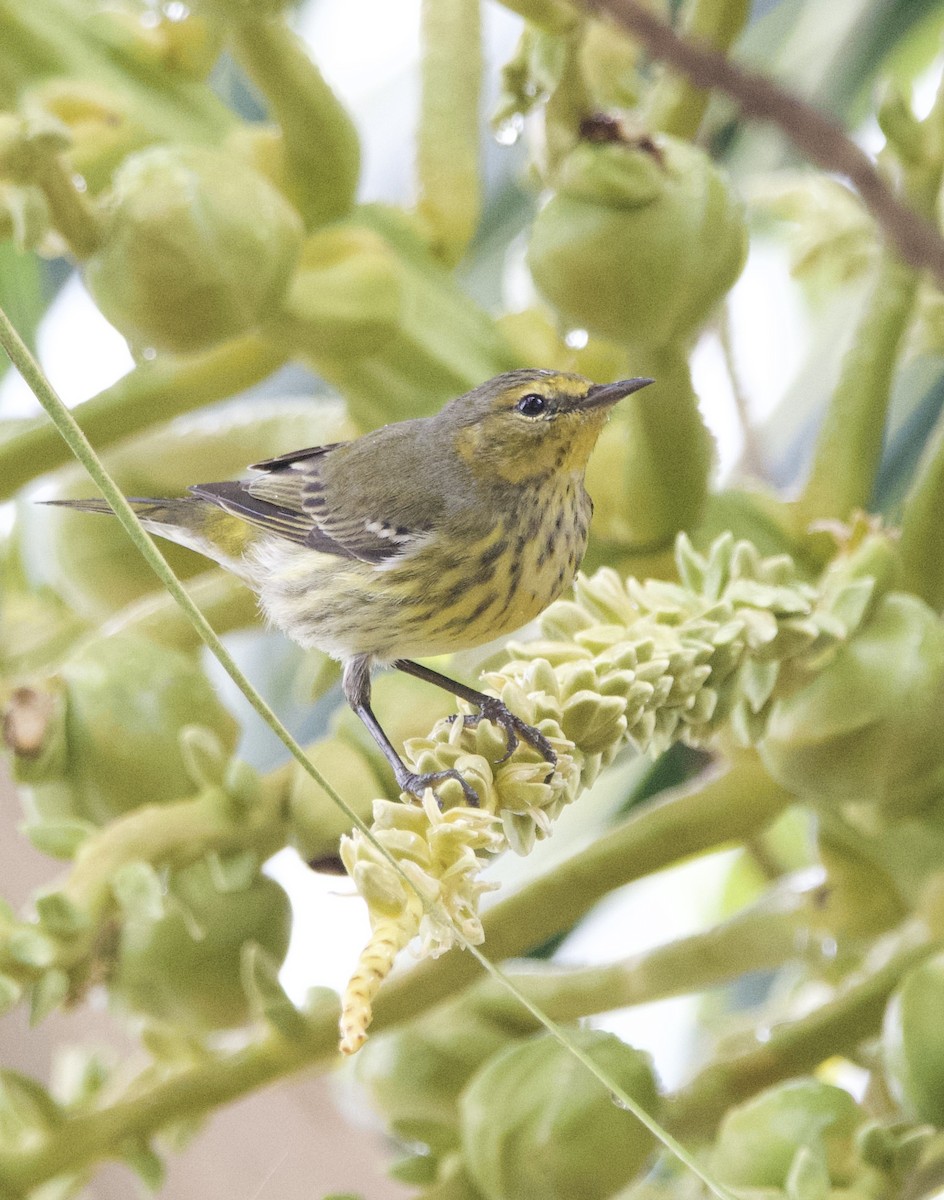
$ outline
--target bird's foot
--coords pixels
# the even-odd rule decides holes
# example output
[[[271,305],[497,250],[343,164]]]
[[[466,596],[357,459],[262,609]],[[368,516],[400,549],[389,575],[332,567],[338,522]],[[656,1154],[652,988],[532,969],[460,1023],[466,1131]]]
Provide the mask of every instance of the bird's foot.
[[[486,696],[477,702],[479,709],[478,713],[462,715],[464,727],[474,728],[483,720],[487,720],[503,729],[506,737],[506,750],[503,756],[497,760],[496,766],[508,760],[521,741],[530,746],[552,767],[544,782],[550,782],[557,764],[557,756],[550,742],[539,730],[516,715],[499,698]],[[448,719],[453,721],[458,719],[458,714]]]
[[[397,783],[402,791],[421,799],[426,789],[431,788],[435,791],[438,785],[447,780],[454,780],[459,783],[464,793],[468,805],[475,808],[479,808],[479,798],[477,793],[458,771],[454,769],[418,774],[405,769],[397,774]]]

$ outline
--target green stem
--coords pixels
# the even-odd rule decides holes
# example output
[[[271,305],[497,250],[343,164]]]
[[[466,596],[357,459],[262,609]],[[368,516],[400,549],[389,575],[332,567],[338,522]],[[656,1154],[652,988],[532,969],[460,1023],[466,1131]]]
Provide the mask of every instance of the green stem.
[[[899,549],[903,572],[902,587],[924,599],[936,611],[944,610],[944,538],[942,534],[941,522],[944,511],[944,417],[926,446],[913,481],[904,501]]]
[[[209,792],[192,799],[165,805],[148,805],[116,819],[81,845],[62,892],[94,920],[100,919],[102,911],[110,902],[112,881],[116,872],[125,864],[141,860],[157,865],[182,859],[188,863],[210,851],[227,852],[254,846],[266,857],[284,844],[284,828],[281,818],[282,797],[278,788],[264,788],[256,803],[246,810],[230,808],[221,793]]]
[[[267,778],[258,800],[249,808],[230,806],[223,792],[208,791],[194,798],[161,805],[148,805],[116,819],[82,843],[70,872],[59,891],[88,918],[81,933],[73,933],[61,941],[54,965],[69,970],[86,961],[100,940],[102,923],[112,907],[111,885],[117,870],[129,863],[142,860],[155,865],[189,863],[211,851],[226,852],[252,848],[264,859],[282,847],[286,840],[283,810],[289,774],[279,770]],[[23,984],[40,977],[46,968],[22,964],[9,954],[4,934],[0,932],[0,969]]]
[[[882,450],[887,414],[895,371],[915,307],[920,276],[914,265],[907,265],[891,247],[884,254],[870,300],[842,366],[841,374],[818,438],[812,468],[796,507],[801,533],[812,522],[823,519],[847,520],[855,509],[866,508],[871,498]],[[944,174],[944,85],[939,87],[932,111],[920,125],[908,124],[916,145],[901,148],[890,134],[888,156],[896,154],[901,178],[901,195],[913,213],[936,224],[938,199]]]
[[[252,334],[229,342],[204,354],[186,358],[164,357],[140,364],[113,385],[77,407],[72,414],[83,433],[104,448],[149,427],[233,394],[265,379],[286,361],[288,351]],[[29,481],[70,461],[70,449],[51,422],[39,417],[0,442],[0,501],[8,499]]]
[[[75,418],[56,393],[13,326],[4,310],[0,307],[0,344],[48,414],[63,440],[97,486],[135,547],[167,590],[185,612],[201,639],[246,698],[255,712],[276,735],[306,772],[328,795],[345,815],[383,855],[392,861],[365,824],[313,765],[273,710],[257,692],[173,572],[154,541],[144,529],[134,511],[101,462]]]
[[[649,101],[647,124],[649,128],[690,140],[696,136],[709,101],[710,91],[693,85],[687,77],[665,72],[653,88]],[[691,39],[725,52],[734,44],[747,22],[751,7],[749,0],[690,0],[683,14],[680,31],[686,39]]]
[[[701,992],[736,979],[751,972],[776,969],[797,958],[807,926],[808,901],[797,894],[781,897],[777,905],[753,908],[709,930],[666,944],[611,965],[580,968],[553,967],[537,973],[506,970],[505,974],[555,1021],[570,1022],[585,1016],[677,996]],[[487,990],[499,995],[499,989],[489,983]]]
[[[847,520],[855,509],[865,508],[870,500],[882,448],[891,387],[901,346],[913,313],[918,281],[917,273],[890,253],[884,255],[868,305],[842,366],[840,379],[832,396],[816,445],[813,464],[806,484],[795,508],[799,531],[804,532],[812,522],[825,519]]]
[[[887,1000],[904,974],[938,948],[923,937],[908,929],[897,938],[897,945],[883,963],[850,979],[833,999],[801,1019],[775,1027],[764,1042],[757,1041],[746,1050],[731,1053],[710,1064],[691,1083],[667,1103],[665,1114],[667,1126],[680,1137],[709,1137],[729,1107],[782,1080],[809,1072],[825,1059],[851,1051],[880,1028]]]
[[[570,5],[562,0],[501,0],[502,6],[521,16],[532,25],[550,34],[566,34],[572,32],[580,22],[580,16]]]
[[[251,18],[230,30],[234,55],[264,96],[270,113],[281,128],[295,201],[309,229],[348,215],[354,202],[360,167],[360,146],[355,126],[307,53],[305,46],[280,16],[269,18]]]
[[[607,891],[683,859],[745,836],[773,820],[792,799],[773,785],[752,759],[747,759],[697,790],[682,792],[633,816],[545,878],[533,882],[486,914],[486,943],[495,959],[519,954],[574,923]],[[98,1112],[68,1120],[45,1142],[27,1152],[0,1153],[0,1182],[15,1195],[63,1172],[114,1154],[131,1137],[148,1137],[172,1120],[195,1116],[299,1069],[330,1062],[336,1039],[336,1011],[310,1019],[310,1037],[303,1043],[288,1043],[272,1035],[233,1055],[192,1066]],[[469,955],[454,954],[426,963],[389,982],[377,1001],[373,1029],[388,1028],[417,1016],[461,989],[482,971],[481,964]],[[696,953],[667,948],[653,953],[648,984],[632,984],[625,963],[597,988],[597,1003],[607,1007],[621,995],[643,997],[639,988],[669,987],[683,955],[688,955],[693,979],[707,980],[713,972],[708,934]],[[761,962],[766,952],[743,935],[747,918],[741,918],[741,933],[731,931],[719,937],[741,943],[742,963]],[[562,1006],[561,1020],[580,1002],[573,993]]]
[[[418,212],[430,228],[431,243],[438,255],[451,265],[459,261],[476,231],[481,207],[479,159],[480,126],[479,111],[482,72],[481,17],[479,0],[424,0],[422,7],[422,90],[417,140]]]
[[[793,797],[774,784],[753,757],[744,757],[723,774],[692,790],[682,791],[637,812],[554,870],[489,908],[484,917],[485,944],[493,961],[519,956],[574,926],[597,902],[614,889],[690,857],[741,840],[763,828],[793,802]],[[403,1020],[448,997],[477,978],[481,968],[472,956],[453,954],[438,960],[426,960],[408,973],[388,981],[375,1002],[373,1028],[377,1031]]]
[[[72,173],[67,169],[60,156],[43,162],[37,169],[36,182],[45,195],[53,225],[66,241],[72,255],[81,262],[95,252],[103,239],[103,227],[101,219],[89,198],[77,189]]]
[[[172,596],[162,590],[128,605],[109,620],[103,631],[106,635],[133,632],[182,650],[192,650],[200,644],[200,639],[189,620]],[[218,569],[211,569],[187,581],[186,589],[191,598],[218,633],[225,633],[252,625],[259,620],[258,598],[239,579]]]
[[[322,1061],[326,1066],[336,1055],[337,1007],[328,1001],[307,1015],[305,1040],[289,1041],[273,1030],[234,1054],[217,1056],[178,1071],[142,1091],[132,1083],[125,1096],[96,1111],[68,1118],[38,1143],[22,1151],[0,1151],[0,1194],[9,1198],[23,1196],[50,1179],[120,1153],[120,1148],[136,1137],[146,1138],[164,1126],[201,1115],[280,1077]]]

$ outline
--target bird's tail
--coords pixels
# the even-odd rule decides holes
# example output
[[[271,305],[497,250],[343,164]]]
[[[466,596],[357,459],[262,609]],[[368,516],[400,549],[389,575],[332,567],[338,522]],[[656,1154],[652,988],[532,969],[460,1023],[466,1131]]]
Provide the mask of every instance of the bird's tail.
[[[128,502],[149,532],[197,551],[250,582],[249,565],[245,559],[246,552],[258,538],[258,533],[249,523],[209,502],[198,497],[190,496],[170,499],[144,498],[128,498]],[[99,499],[45,501],[50,505],[86,512],[113,515],[113,509],[106,501]]]

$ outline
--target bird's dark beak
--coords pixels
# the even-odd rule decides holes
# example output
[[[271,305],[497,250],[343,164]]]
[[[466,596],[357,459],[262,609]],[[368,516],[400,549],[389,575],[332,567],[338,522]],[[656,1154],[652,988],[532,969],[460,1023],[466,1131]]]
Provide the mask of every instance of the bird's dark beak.
[[[652,378],[640,377],[592,386],[580,404],[580,408],[585,409],[611,406],[627,396],[655,382]]]

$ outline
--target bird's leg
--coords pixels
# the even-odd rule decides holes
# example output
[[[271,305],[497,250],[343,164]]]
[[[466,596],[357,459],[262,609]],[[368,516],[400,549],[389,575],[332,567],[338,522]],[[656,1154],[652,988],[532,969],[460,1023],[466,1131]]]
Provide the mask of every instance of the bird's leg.
[[[399,659],[392,664],[394,668],[423,680],[477,706],[479,713],[465,715],[463,719],[465,726],[474,726],[484,718],[504,729],[506,737],[506,752],[499,762],[503,762],[509,758],[520,741],[524,741],[539,753],[552,769],[547,778],[548,782],[557,763],[557,755],[547,738],[537,729],[524,721],[510,710],[500,699],[487,695],[411,660]]]
[[[402,791],[421,799],[426,788],[433,788],[448,779],[455,779],[462,788],[468,804],[473,807],[479,807],[479,798],[476,792],[457,770],[453,769],[422,774],[412,772],[404,762],[382,728],[370,705],[370,660],[368,656],[361,655],[347,661],[343,669],[342,685],[345,696],[351,708],[364,724],[372,736],[393,770],[397,784]]]

